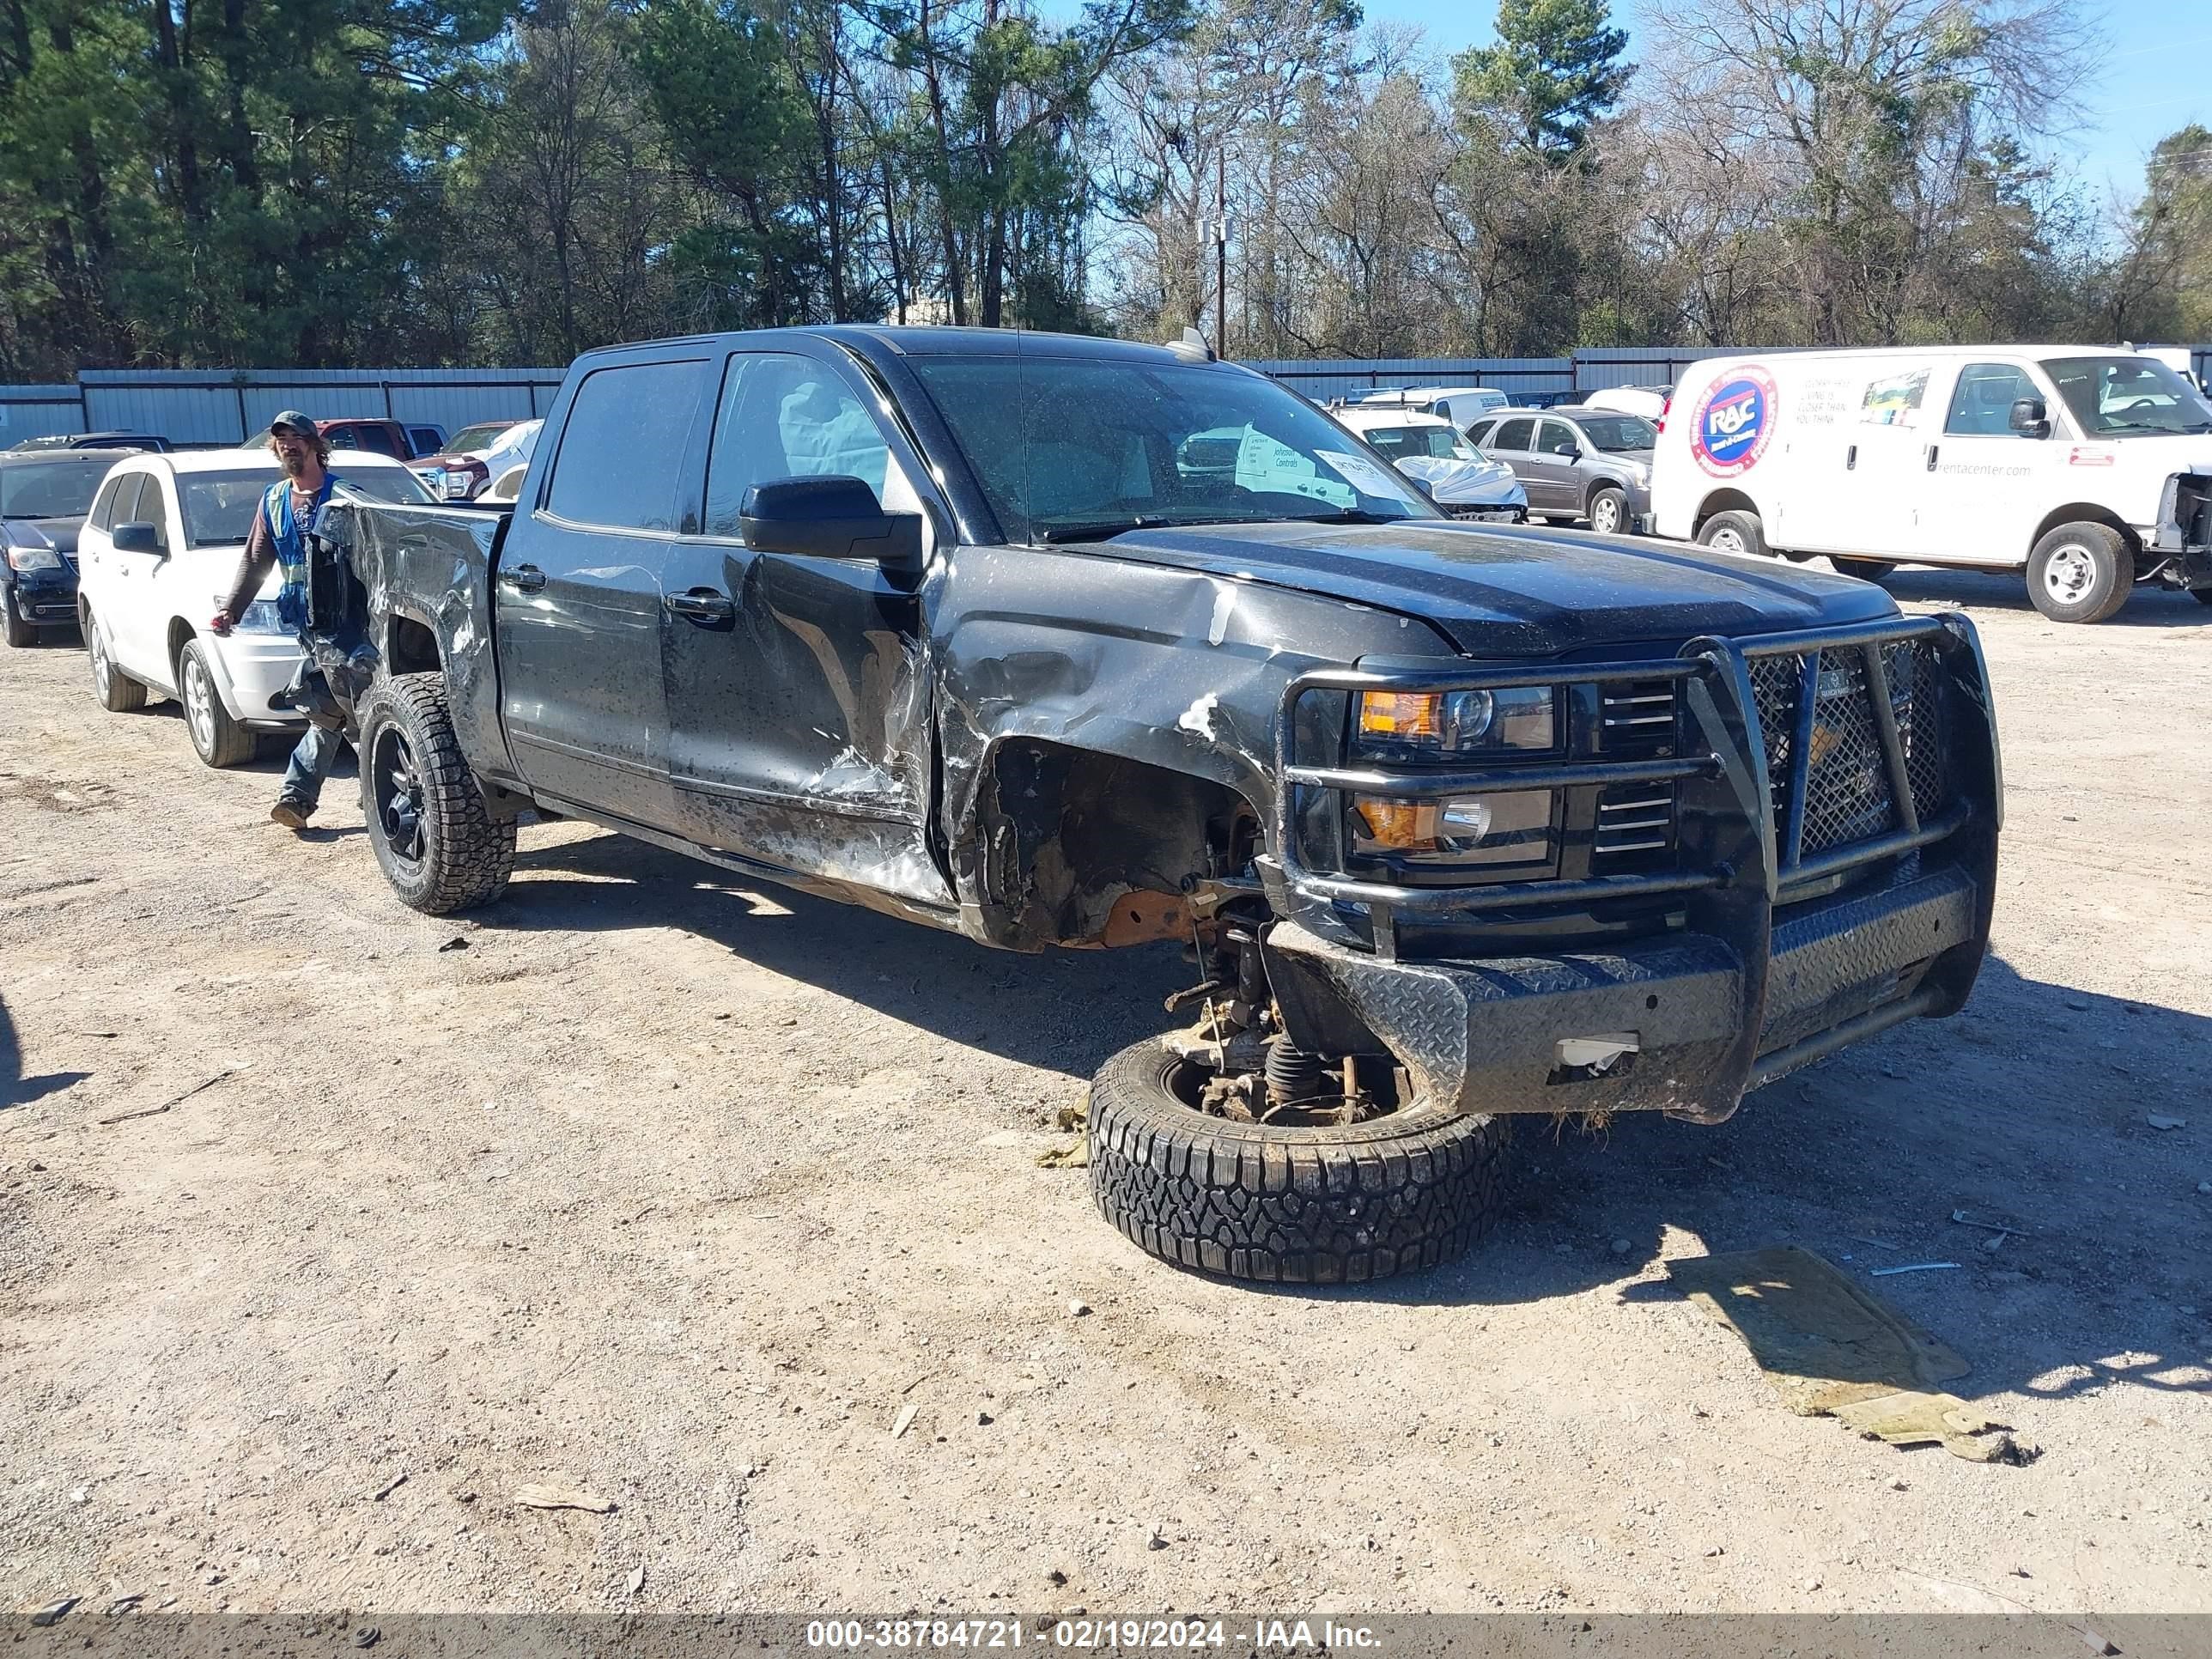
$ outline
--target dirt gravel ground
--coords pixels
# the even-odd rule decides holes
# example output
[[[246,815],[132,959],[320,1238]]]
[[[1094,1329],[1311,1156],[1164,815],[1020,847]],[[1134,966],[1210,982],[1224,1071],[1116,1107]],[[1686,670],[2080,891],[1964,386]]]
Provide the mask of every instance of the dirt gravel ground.
[[[0,1578],[14,1607],[138,1591],[177,1610],[897,1609],[2212,1610],[2212,610],[2157,593],[2096,629],[2044,623],[2008,578],[1905,573],[1902,601],[1966,604],[1984,629],[2001,698],[2010,801],[1994,957],[1965,1017],[1906,1028],[1759,1093],[1721,1128],[1629,1120],[1595,1137],[1526,1122],[1511,1213],[1462,1264],[1361,1291],[1279,1293],[1206,1280],[1146,1258],[1091,1211],[1084,1173],[1036,1165],[1102,1058],[1151,1030],[1182,970],[1171,952],[1019,958],[779,891],[573,824],[528,828],[510,894],[475,919],[428,921],[391,898],[366,848],[349,777],[304,841],[265,823],[277,762],[222,775],[198,765],[173,708],[103,714],[74,643],[0,654]],[[2025,1468],[1894,1449],[1784,1411],[1737,1340],[1668,1288],[1663,1260],[1790,1240],[1859,1273],[1933,1259],[1960,1267],[1863,1280],[1972,1360],[1957,1389],[2042,1453]],[[517,1506],[526,1483],[574,1486],[617,1504],[608,1515]],[[2020,1230],[1990,1253],[1954,1211]]]

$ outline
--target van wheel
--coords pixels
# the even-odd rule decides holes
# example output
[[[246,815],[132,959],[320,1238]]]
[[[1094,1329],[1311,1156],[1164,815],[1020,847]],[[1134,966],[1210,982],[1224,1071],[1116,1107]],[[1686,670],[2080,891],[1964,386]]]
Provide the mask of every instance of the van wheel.
[[[1759,517],[1753,513],[1735,510],[1717,514],[1698,530],[1697,542],[1720,551],[1763,556],[1771,555]]]
[[[1892,575],[1898,567],[1894,562],[1856,558],[1832,557],[1830,562],[1839,574],[1865,580],[1879,582]]]
[[[127,677],[113,666],[99,617],[88,611],[84,614],[84,633],[95,696],[107,712],[136,712],[143,709],[148,702],[145,685]]]
[[[185,643],[179,664],[179,690],[191,738],[199,757],[210,768],[223,769],[240,765],[253,758],[258,747],[255,736],[233,719],[224,704],[199,641],[194,639]]]
[[[1624,533],[1629,529],[1626,492],[1615,486],[1605,485],[1593,493],[1589,504],[1589,518],[1593,532],[1607,534]]]
[[[1415,1108],[1349,1125],[1301,1127],[1230,1121],[1199,1109],[1200,1069],[1155,1037],[1113,1055],[1093,1079],[1086,1127],[1092,1197],[1104,1217],[1140,1248],[1170,1262],[1237,1279],[1310,1284],[1362,1282],[1455,1260],[1475,1243],[1503,1209],[1509,1136],[1505,1120]]]
[[[428,915],[443,915],[490,902],[501,894],[510,877],[516,845],[515,823],[492,818],[453,731],[442,674],[424,672],[377,682],[359,706],[357,748],[363,812],[368,835],[378,863],[403,902]]]
[[[2029,598],[2039,611],[2055,622],[2092,623],[2108,619],[2125,604],[2131,588],[2134,572],[2131,550],[2118,532],[2106,526],[2092,522],[2077,522],[2059,526],[2045,536],[2033,548],[2026,570]]]

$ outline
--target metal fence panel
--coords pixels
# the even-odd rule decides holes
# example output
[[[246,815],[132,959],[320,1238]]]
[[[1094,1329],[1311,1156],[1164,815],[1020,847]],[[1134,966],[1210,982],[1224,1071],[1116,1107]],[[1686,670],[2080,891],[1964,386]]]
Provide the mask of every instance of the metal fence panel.
[[[82,410],[77,388],[71,385],[25,385],[0,388],[0,449],[31,438],[83,431]]]

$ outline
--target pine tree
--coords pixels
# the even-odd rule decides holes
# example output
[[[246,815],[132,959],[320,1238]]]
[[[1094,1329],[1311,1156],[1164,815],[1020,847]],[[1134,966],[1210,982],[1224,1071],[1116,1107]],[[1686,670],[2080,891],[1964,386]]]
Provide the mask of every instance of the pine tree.
[[[1532,152],[1556,166],[1580,157],[1592,125],[1615,108],[1634,69],[1621,59],[1629,39],[1625,31],[1611,27],[1608,0],[1499,0],[1496,46],[1471,49],[1454,59],[1456,95],[1463,109],[1488,110]]]

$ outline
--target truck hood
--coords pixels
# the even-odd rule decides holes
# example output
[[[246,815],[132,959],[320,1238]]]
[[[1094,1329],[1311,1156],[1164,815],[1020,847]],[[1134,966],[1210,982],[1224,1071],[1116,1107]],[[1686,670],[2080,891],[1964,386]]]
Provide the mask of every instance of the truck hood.
[[[1735,556],[1681,544],[1419,520],[1388,526],[1256,525],[1133,532],[1085,548],[1097,555],[1321,593],[1429,620],[1463,652],[1484,657],[1545,657],[1637,642],[1678,643],[1700,635],[1740,635],[1860,623],[1897,614],[1888,594],[1872,584],[1766,559]]]

